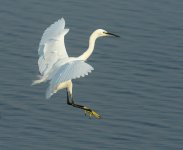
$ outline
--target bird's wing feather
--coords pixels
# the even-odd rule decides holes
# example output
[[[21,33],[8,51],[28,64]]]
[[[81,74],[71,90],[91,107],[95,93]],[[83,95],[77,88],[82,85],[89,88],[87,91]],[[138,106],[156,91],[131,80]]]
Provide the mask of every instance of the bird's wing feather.
[[[68,33],[69,29],[65,29],[65,21],[63,18],[59,20],[46,29],[44,33],[40,42],[38,51],[39,57],[38,64],[40,73],[44,76],[44,75],[48,74],[53,66],[57,61],[61,59],[68,58],[68,55],[66,51],[64,40],[64,36]]]
[[[75,61],[71,61],[61,66],[57,71],[53,77],[52,75],[52,78],[50,82],[50,85],[48,89],[46,94],[46,98],[50,98],[54,93],[55,86],[56,88],[59,84],[64,82],[70,80],[78,78],[83,77],[89,73],[93,70],[94,70],[92,66],[88,64],[83,61],[79,60],[73,60]]]

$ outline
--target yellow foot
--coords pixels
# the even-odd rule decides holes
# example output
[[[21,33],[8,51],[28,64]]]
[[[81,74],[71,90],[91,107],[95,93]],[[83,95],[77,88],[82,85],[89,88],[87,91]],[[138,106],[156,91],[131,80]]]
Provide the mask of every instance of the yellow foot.
[[[91,119],[92,115],[93,116],[98,119],[101,119],[101,116],[97,113],[89,108],[85,106],[84,107],[85,117],[87,113]]]

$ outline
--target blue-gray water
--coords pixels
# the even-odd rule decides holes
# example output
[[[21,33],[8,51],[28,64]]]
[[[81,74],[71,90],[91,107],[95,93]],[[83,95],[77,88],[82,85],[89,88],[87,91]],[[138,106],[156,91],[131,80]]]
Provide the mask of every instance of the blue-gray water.
[[[183,150],[183,144],[183,35],[183,0],[110,0],[100,1],[96,0],[88,1],[82,0],[78,1],[72,0],[46,0],[42,1],[38,0],[1,0],[0,5],[0,93],[0,150],[105,150],[117,150],[121,149],[128,150]],[[98,28],[102,28],[120,35],[122,38],[101,38],[97,41],[94,53],[88,62],[95,68],[94,72],[88,76],[74,81],[74,98],[78,103],[87,105],[94,109],[102,115],[103,119],[99,120],[85,118],[83,111],[71,107],[66,104],[66,94],[65,90],[61,91],[52,97],[51,100],[45,100],[45,91],[48,85],[46,84],[35,86],[29,86],[38,73],[37,60],[38,59],[37,52],[39,42],[43,32],[47,27],[63,16],[66,21],[66,25],[70,30],[65,39],[67,49],[70,56],[78,56],[87,48],[88,38],[91,32]]]

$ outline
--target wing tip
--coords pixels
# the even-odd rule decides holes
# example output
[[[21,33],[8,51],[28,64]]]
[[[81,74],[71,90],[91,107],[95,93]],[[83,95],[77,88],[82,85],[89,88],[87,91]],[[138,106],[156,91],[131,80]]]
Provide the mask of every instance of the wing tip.
[[[46,99],[50,99],[53,94],[55,93],[53,89],[53,85],[52,87],[51,83],[47,89],[45,97],[46,95]]]
[[[53,94],[54,93],[52,93],[50,88],[48,88],[46,92],[46,96],[45,94],[46,99],[50,99]]]
[[[59,20],[61,20],[65,21],[64,17],[60,17],[62,18]]]
[[[59,22],[60,21],[62,24],[63,22],[65,27],[65,20],[62,16],[60,19],[57,19],[59,20],[55,22]]]

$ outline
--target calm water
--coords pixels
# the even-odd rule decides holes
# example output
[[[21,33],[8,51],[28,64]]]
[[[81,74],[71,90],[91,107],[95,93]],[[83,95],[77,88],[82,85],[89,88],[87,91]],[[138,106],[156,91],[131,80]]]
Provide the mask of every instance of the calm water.
[[[109,0],[101,1],[95,0],[89,1],[81,0],[77,2],[74,0],[46,0],[42,1],[36,0],[1,0],[0,7],[0,83],[0,150],[62,150],[117,150],[121,149],[130,150],[183,150],[183,144],[183,35],[183,0],[133,0],[129,1],[125,0]],[[75,100],[79,103],[87,105],[99,112],[104,118],[100,120],[92,119],[88,119],[81,110],[76,109],[66,105],[66,92],[63,90],[52,97],[49,101],[45,100],[45,92],[47,84],[36,86],[29,86],[38,73],[37,60],[37,50],[40,38],[46,27],[63,16],[66,19],[66,26],[71,29],[65,40],[67,49],[70,56],[78,56],[87,48],[88,38],[91,32],[98,28],[103,28],[107,30],[121,35],[121,38],[102,38],[98,40],[94,53],[88,62],[95,68],[94,72],[85,78],[79,79],[74,81],[74,94]]]

